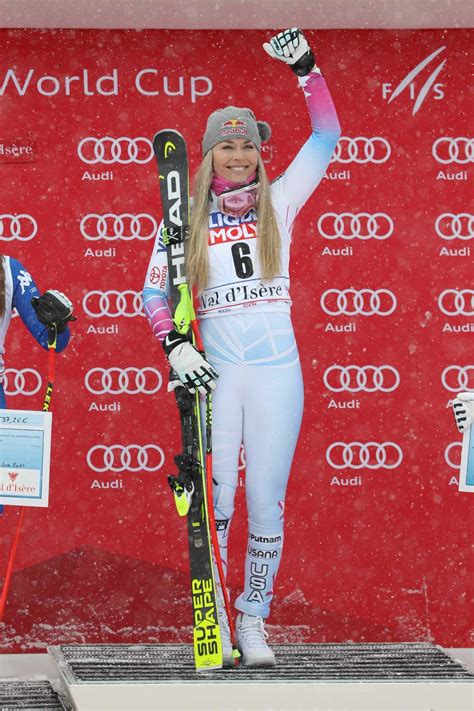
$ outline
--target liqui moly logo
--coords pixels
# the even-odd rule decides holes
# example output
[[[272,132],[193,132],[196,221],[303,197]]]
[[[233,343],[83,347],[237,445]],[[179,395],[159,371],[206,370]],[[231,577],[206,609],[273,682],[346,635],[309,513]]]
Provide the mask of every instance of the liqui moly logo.
[[[210,229],[209,232],[208,242],[209,246],[242,240],[252,239],[257,237],[257,226],[256,222],[250,222],[232,226],[224,226]]]
[[[208,242],[209,246],[230,242],[255,238],[257,235],[257,215],[253,209],[242,218],[231,216],[218,212],[211,212],[209,218],[209,233]]]
[[[436,82],[448,59],[445,59],[438,63],[434,61],[447,47],[443,46],[433,52],[423,60],[410,71],[406,75],[393,90],[393,83],[382,83],[382,96],[390,103],[406,90],[411,100],[414,101],[412,115],[415,115],[421,107],[426,98],[431,92],[434,99],[439,100],[444,99],[444,85]],[[431,72],[425,79],[421,86],[414,82],[428,65]]]

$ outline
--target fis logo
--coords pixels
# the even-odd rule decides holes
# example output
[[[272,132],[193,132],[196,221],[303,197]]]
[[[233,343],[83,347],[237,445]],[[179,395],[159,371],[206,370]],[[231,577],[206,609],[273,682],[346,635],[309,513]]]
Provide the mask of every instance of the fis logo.
[[[382,83],[382,95],[385,100],[390,95],[388,102],[389,104],[407,88],[411,100],[415,102],[412,111],[412,115],[415,115],[421,107],[426,97],[430,91],[434,91],[434,98],[437,100],[444,98],[443,84],[439,83],[434,83],[445,66],[447,59],[442,60],[438,65],[431,64],[431,72],[418,92],[414,82],[415,78],[447,48],[442,46],[428,56],[406,75],[393,91],[391,83]]]

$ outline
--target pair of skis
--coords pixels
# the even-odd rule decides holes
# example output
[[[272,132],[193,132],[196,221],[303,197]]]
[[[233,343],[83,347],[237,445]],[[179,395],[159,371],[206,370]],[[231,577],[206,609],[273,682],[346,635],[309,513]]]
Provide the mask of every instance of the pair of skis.
[[[213,561],[213,556],[217,567],[234,648],[233,655],[236,662],[239,655],[235,643],[235,635],[215,527],[212,492],[212,397],[209,393],[206,398],[206,457],[204,453],[199,393],[192,394],[183,386],[178,385],[174,390],[181,420],[182,453],[175,457],[179,475],[168,477],[179,515],[187,517],[187,524],[191,579],[191,596],[193,615],[193,632],[195,665],[197,670],[208,670],[222,667],[222,649]],[[203,348],[195,315],[192,296],[186,279],[186,241],[189,231],[190,208],[189,197],[189,175],[186,145],[183,136],[175,130],[167,129],[156,134],[153,146],[158,168],[164,227],[164,240],[167,250],[171,306],[175,330],[187,337],[203,353]]]

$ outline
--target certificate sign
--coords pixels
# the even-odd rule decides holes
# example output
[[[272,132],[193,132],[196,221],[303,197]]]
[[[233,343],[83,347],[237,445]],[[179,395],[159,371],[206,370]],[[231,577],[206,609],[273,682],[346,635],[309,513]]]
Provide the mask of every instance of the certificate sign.
[[[21,410],[0,409],[0,504],[44,507],[48,507],[52,414],[48,412]]]
[[[461,462],[459,482],[459,490],[465,492],[470,492],[474,493],[474,423],[466,429],[463,435]]]

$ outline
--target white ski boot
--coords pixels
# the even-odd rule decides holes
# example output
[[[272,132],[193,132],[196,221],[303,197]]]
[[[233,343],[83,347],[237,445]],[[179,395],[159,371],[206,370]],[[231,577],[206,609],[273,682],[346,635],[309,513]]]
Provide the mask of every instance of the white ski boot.
[[[264,621],[262,617],[250,615],[245,613],[241,613],[237,616],[236,625],[236,633],[238,646],[243,656],[243,662],[246,667],[272,667],[276,665],[275,655],[267,643],[268,634],[264,627]]]

